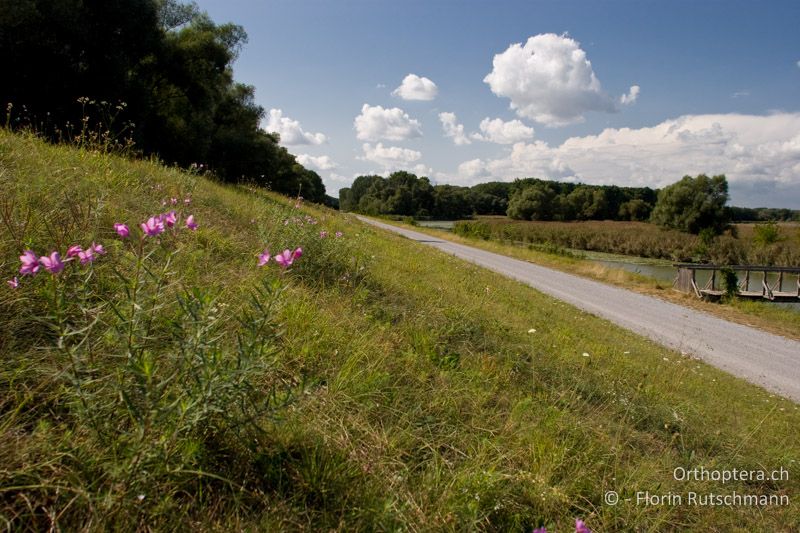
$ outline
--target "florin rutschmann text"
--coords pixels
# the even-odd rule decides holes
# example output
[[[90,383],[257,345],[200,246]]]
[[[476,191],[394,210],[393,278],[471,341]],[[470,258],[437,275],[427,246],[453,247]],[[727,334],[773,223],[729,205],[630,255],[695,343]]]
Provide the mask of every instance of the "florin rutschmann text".
[[[616,490],[608,490],[603,497],[607,505],[614,506],[621,502],[633,502],[637,505],[652,506],[725,506],[729,507],[748,506],[768,507],[773,506],[789,506],[791,497],[783,491],[761,493],[717,490],[652,492],[647,490],[634,491],[632,497],[622,498]],[[789,481],[789,471],[782,467],[776,470],[758,469],[754,470],[733,468],[729,469],[709,469],[702,467],[678,467],[673,470],[673,480],[680,482],[711,482],[717,484],[724,484],[734,482],[760,482],[772,483]]]

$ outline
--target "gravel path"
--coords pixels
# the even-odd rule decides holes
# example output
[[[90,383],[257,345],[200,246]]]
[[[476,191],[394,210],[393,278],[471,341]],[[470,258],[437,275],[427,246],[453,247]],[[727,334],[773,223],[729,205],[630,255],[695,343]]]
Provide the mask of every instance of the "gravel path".
[[[768,333],[648,296],[490,252],[436,238],[428,235],[368,219],[364,217],[357,217],[363,222],[391,231],[522,282],[544,293],[605,319],[665,346],[697,357],[716,367],[800,403],[800,342]]]

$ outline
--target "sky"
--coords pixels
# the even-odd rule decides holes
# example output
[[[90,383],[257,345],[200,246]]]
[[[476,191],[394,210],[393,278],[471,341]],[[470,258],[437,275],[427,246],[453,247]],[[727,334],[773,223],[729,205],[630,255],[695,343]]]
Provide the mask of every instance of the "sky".
[[[690,174],[727,175],[732,205],[800,208],[800,1],[638,1],[314,0],[198,0],[197,4],[218,23],[232,22],[243,26],[249,36],[233,68],[236,80],[255,87],[256,102],[266,110],[262,128],[281,133],[281,142],[304,165],[318,172],[332,197],[360,175],[409,170],[438,184],[470,185],[488,181],[532,177],[593,184],[662,187]]]

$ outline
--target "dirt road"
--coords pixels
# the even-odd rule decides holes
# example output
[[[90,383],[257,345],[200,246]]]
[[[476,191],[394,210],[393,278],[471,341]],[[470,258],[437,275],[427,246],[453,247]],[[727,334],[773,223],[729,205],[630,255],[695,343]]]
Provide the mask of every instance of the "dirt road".
[[[447,241],[421,233],[401,228],[362,217],[357,217],[364,222],[388,230],[527,284],[540,291],[651,339],[660,344],[697,357],[716,367],[791,399],[800,403],[800,342],[720,319],[701,312],[637,293],[468,246]]]

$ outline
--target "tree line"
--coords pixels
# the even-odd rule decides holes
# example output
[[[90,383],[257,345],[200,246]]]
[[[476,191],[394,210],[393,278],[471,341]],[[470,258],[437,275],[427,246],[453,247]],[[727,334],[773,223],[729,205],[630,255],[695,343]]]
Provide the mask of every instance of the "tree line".
[[[800,222],[800,210],[796,210],[785,208],[768,208],[764,207],[752,208],[737,207],[731,206],[731,217],[733,222],[787,222],[796,221]]]
[[[199,163],[226,182],[246,181],[317,202],[326,200],[325,189],[319,174],[303,167],[279,142],[279,135],[259,129],[265,110],[254,102],[254,87],[234,81],[232,65],[248,37],[242,27],[234,24],[217,24],[193,3],[184,4],[176,0],[16,0],[4,3],[0,13],[0,63],[5,80],[0,85],[0,102],[7,105],[6,124],[10,127],[29,127],[54,140],[68,138],[92,126],[110,136],[127,135],[141,152],[184,167]]]
[[[695,177],[685,176],[677,182],[661,189],[577,184],[530,178],[518,179],[512,182],[488,182],[469,187],[446,185],[432,185],[430,179],[400,170],[385,177],[376,175],[358,176],[351,187],[340,189],[340,206],[342,210],[372,215],[385,215],[454,220],[479,215],[504,215],[516,220],[561,221],[611,220],[624,221],[648,221],[663,227],[694,234],[718,235],[730,228],[730,223],[737,221],[800,220],[800,211],[763,208],[752,209],[726,206],[729,198],[727,180],[724,175],[710,177],[702,174]]]
[[[432,185],[427,177],[419,177],[409,172],[401,171],[390,174],[387,178],[375,175],[358,176],[350,188],[340,189],[340,206],[342,210],[374,215],[391,215],[421,218],[454,219],[465,218],[475,215],[507,215],[512,218],[530,220],[647,220],[655,204],[657,192],[653,189],[587,185],[549,181],[532,178],[518,179],[512,182],[488,182],[469,187],[446,185]]]

